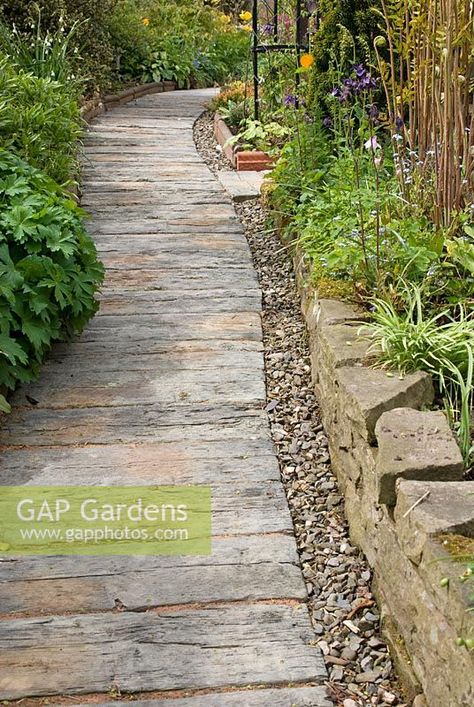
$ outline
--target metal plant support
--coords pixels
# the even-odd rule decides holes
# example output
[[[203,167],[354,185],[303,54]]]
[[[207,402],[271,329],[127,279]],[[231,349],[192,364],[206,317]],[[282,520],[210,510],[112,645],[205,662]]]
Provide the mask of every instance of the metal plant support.
[[[295,0],[295,38],[293,43],[279,43],[280,32],[279,21],[279,0],[253,0],[252,17],[253,45],[252,51],[253,55],[254,114],[255,120],[259,120],[260,110],[259,85],[259,56],[267,52],[296,52],[296,63],[298,66],[301,53],[309,51],[308,19],[309,13],[303,13],[307,10],[306,3],[301,0]],[[271,35],[274,42],[260,43],[259,39],[260,33],[259,18],[264,15],[271,19]],[[295,72],[295,85],[299,86],[299,74]]]

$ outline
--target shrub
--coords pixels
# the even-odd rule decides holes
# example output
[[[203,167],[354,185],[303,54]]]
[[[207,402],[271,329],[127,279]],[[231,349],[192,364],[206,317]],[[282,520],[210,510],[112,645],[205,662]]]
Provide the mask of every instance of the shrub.
[[[0,105],[0,136],[4,146],[13,151],[52,178],[60,183],[68,182],[76,169],[78,143],[81,133],[79,108],[75,97],[66,92],[63,86],[54,80],[36,77],[22,69],[18,70],[7,60],[0,61],[0,94],[2,98]]]
[[[82,329],[85,324],[98,308],[94,295],[103,279],[103,267],[98,261],[94,243],[84,228],[81,211],[72,199],[67,197],[56,183],[12,153],[1,149],[0,155],[0,387],[14,388],[17,383],[31,380],[38,374],[39,368],[52,343]]]

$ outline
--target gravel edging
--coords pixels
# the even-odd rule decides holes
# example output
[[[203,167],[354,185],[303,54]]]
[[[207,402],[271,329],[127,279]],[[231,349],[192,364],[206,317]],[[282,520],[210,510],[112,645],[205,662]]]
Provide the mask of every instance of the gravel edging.
[[[336,705],[343,707],[405,705],[396,680],[387,647],[380,634],[380,617],[370,588],[371,573],[364,557],[350,542],[347,522],[344,516],[344,504],[331,469],[327,442],[312,384],[308,336],[301,310],[292,262],[277,233],[266,228],[266,213],[257,199],[234,205],[244,227],[263,294],[263,323],[268,413],[272,436],[277,450],[283,482],[291,511],[303,573],[309,597],[308,605],[315,633],[315,640],[323,652],[329,675],[329,691]],[[206,113],[196,122],[194,133],[198,151],[214,173],[220,169],[230,169],[230,164],[214,140],[212,114]]]

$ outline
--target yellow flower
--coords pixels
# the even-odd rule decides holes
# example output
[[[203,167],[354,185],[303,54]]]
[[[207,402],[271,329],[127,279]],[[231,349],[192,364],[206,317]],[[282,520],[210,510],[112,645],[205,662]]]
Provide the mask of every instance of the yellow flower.
[[[211,0],[211,4],[215,6],[219,5],[220,4],[220,0]]]
[[[310,69],[313,65],[315,61],[314,56],[311,54],[306,53],[308,54],[303,54],[300,58],[300,64],[302,68],[306,69]]]
[[[239,18],[244,22],[249,22],[252,18],[252,13],[251,13],[248,11],[244,11],[240,13]]]
[[[149,26],[150,22],[151,21],[147,18],[143,18],[142,23],[145,27]]]
[[[247,32],[252,32],[252,26],[251,26],[247,24],[241,26],[241,29]]]
[[[221,22],[224,24],[228,24],[232,21],[231,20],[230,16],[225,14],[221,14],[220,17]]]

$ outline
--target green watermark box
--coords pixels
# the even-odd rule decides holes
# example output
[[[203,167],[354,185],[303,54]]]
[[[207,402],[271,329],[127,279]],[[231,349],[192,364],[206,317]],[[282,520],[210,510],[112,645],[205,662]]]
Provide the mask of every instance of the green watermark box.
[[[207,486],[171,486],[79,487],[1,486],[0,491],[0,555],[207,555],[211,553],[211,489]]]

